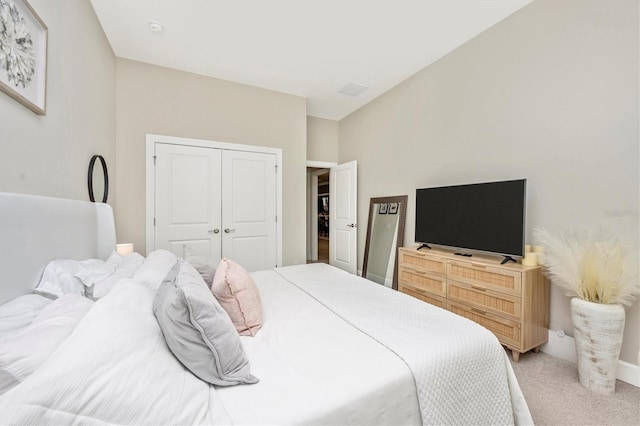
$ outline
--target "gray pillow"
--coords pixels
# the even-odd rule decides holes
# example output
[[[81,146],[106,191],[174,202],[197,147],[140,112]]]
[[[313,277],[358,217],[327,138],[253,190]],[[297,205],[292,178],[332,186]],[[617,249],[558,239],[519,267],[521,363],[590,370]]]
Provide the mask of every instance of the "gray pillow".
[[[258,379],[251,375],[249,362],[243,349],[238,335],[227,313],[220,305],[207,287],[199,273],[187,262],[179,261],[169,273],[158,290],[154,299],[153,310],[169,348],[180,362],[195,375],[206,382],[221,386],[257,383]]]
[[[194,251],[187,246],[183,244],[183,258],[193,266],[200,274],[210,289],[216,270],[217,263],[214,263],[213,261],[203,257],[196,255]]]
[[[206,284],[211,287],[212,283],[216,270],[216,266],[212,261],[202,257],[198,256],[188,256],[185,260],[195,268],[197,272],[201,275]]]

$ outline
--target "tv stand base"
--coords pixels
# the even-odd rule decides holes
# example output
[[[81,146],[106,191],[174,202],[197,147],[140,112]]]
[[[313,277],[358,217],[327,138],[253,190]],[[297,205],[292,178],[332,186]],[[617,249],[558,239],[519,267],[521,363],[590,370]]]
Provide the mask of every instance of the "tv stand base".
[[[507,263],[508,262],[512,262],[517,263],[517,262],[513,257],[509,256],[504,256],[504,258],[501,262],[500,264],[503,265]]]
[[[455,252],[454,255],[456,255],[466,257],[472,257],[473,255],[469,253]]]
[[[428,244],[424,243],[420,245],[417,249],[418,251],[422,249],[423,248],[431,249],[431,248]]]

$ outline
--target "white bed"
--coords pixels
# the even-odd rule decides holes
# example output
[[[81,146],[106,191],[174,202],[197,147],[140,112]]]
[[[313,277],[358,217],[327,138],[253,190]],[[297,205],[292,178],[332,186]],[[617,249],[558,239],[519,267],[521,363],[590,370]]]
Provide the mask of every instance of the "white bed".
[[[491,333],[470,321],[326,265],[299,265],[252,273],[262,298],[263,328],[253,337],[240,336],[253,375],[260,379],[259,383],[224,387],[209,385],[192,374],[169,351],[152,310],[154,290],[175,263],[168,252],[152,252],[131,278],[121,280],[106,296],[90,304],[74,302],[77,322],[30,374],[0,397],[0,424],[59,424],[82,423],[147,424],[533,424],[532,419],[503,348]],[[1,282],[3,301],[31,291],[47,262],[56,258],[107,258],[115,244],[110,208],[105,205],[0,193],[2,235],[0,268],[13,279]],[[23,208],[41,210],[42,227],[32,227],[24,217]],[[73,223],[91,223],[89,217],[101,218],[81,231],[73,230]],[[55,225],[75,235],[48,233],[46,227]],[[48,209],[51,204],[68,204],[68,208]],[[38,261],[19,261],[27,253]],[[17,232],[12,226],[34,229],[34,236],[26,229]],[[39,301],[44,310],[54,305]]]

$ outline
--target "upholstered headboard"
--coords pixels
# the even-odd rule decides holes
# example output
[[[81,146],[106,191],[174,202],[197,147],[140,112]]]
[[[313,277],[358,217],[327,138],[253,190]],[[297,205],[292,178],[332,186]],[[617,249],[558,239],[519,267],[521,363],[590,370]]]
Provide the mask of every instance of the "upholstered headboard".
[[[107,259],[115,248],[116,240],[113,212],[110,206],[106,204],[21,194],[5,193],[0,192],[0,304],[23,294],[30,293],[38,283],[43,270],[47,263],[54,259],[74,259],[79,260],[91,258]]]

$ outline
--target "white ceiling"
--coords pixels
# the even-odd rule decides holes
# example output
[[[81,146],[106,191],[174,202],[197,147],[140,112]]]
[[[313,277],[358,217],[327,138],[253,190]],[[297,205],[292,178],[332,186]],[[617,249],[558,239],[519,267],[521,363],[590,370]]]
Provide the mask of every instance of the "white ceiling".
[[[116,56],[287,93],[307,98],[307,115],[339,120],[529,3],[532,0],[370,0],[94,0],[90,0]],[[366,90],[354,98],[338,93],[348,83],[366,86]],[[149,29],[149,21],[158,21],[164,28],[163,34],[154,34]]]

